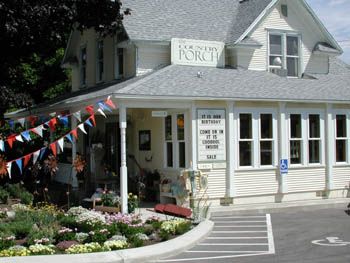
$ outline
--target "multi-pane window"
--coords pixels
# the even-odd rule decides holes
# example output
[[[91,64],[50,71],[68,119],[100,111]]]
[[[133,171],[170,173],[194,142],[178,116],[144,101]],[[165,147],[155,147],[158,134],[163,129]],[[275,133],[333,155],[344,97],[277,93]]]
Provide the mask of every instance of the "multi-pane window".
[[[336,132],[335,136],[336,140],[335,139],[336,157],[336,162],[346,162],[347,158],[347,149],[346,151],[347,145],[347,119],[345,114],[338,114],[340,115],[336,115]]]
[[[252,131],[253,133],[252,124],[252,114],[243,113],[239,115],[239,147],[239,165],[242,166],[252,166],[253,157],[252,154],[253,140]]]
[[[309,117],[309,138],[308,142],[309,146],[308,148],[309,152],[308,156],[309,160],[309,163],[320,163],[320,151],[321,145],[320,124],[320,116],[316,114],[310,114]]]
[[[87,58],[87,50],[86,46],[85,46],[80,49],[80,82],[81,86],[85,86],[86,84],[86,79],[87,73],[86,75]]]
[[[122,78],[124,74],[124,50],[125,49],[116,47],[115,50],[115,78],[118,79]]]
[[[273,163],[273,115],[271,114],[260,114],[260,164],[263,165],[272,165]]]
[[[101,82],[103,80],[104,66],[104,44],[103,40],[98,40],[97,43],[96,60],[96,78],[97,82]]]
[[[177,114],[168,115],[165,119],[164,123],[165,131],[165,154],[166,152],[165,161],[165,166],[169,168],[186,168],[186,154],[185,131],[185,115],[181,113]]]
[[[301,164],[302,158],[302,118],[301,114],[291,114],[290,117],[290,160],[291,164]]]
[[[269,33],[269,71],[273,72],[277,69],[282,69],[286,70],[287,76],[292,77],[298,77],[300,74],[299,63],[300,65],[300,59],[299,36],[290,34],[282,33]]]

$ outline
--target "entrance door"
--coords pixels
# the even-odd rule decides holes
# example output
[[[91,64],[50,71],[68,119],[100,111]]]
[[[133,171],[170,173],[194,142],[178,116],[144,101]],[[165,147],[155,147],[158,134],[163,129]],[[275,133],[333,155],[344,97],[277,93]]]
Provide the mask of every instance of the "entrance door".
[[[106,149],[105,163],[111,167],[112,171],[117,172],[115,173],[119,174],[120,160],[120,134],[119,123],[115,122],[111,122],[113,123],[106,123],[105,128],[105,151]]]

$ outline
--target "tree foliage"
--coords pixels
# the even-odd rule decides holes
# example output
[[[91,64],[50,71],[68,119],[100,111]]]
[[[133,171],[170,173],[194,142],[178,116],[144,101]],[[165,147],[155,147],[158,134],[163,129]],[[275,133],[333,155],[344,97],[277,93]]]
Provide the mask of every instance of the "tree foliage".
[[[70,87],[69,78],[69,72],[60,66],[69,34],[73,27],[81,31],[92,28],[103,35],[116,33],[120,28],[123,16],[120,11],[121,5],[120,0],[62,0],[58,1],[46,0],[0,0],[0,38],[2,47],[0,51],[0,117],[11,107],[27,107],[46,98],[51,98],[68,91]]]

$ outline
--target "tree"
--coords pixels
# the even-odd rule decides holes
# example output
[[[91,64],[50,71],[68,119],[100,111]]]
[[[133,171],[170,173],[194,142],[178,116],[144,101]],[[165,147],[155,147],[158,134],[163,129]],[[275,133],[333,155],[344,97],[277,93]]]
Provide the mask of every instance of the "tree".
[[[70,31],[74,29],[82,31],[86,29],[93,28],[102,35],[115,34],[121,27],[123,15],[120,11],[121,7],[120,0],[63,0],[59,1],[45,0],[0,0],[0,38],[2,47],[0,51],[0,120],[9,107],[27,107],[40,102],[45,98],[52,98],[70,89],[68,72],[60,67],[61,61]]]

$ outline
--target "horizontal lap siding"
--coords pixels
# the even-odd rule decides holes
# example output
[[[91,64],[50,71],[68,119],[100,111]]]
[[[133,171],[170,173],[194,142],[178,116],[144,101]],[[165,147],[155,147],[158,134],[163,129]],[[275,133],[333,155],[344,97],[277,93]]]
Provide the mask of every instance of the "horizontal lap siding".
[[[250,196],[255,195],[274,194],[278,192],[278,181],[275,170],[263,170],[261,171],[257,170],[255,171],[239,171],[235,172],[234,179],[235,188],[236,192],[236,196]]]
[[[314,168],[310,169],[294,169],[296,170],[291,169],[286,176],[287,180],[288,189],[288,193],[297,192],[316,191],[325,189],[325,168]]]
[[[209,172],[205,172],[205,173],[208,177],[208,185],[207,194],[209,198],[221,198],[225,196],[226,188],[226,169],[221,169],[219,170],[212,170]]]
[[[350,184],[350,167],[334,167],[333,170],[333,183],[334,189],[340,189],[349,188]]]

